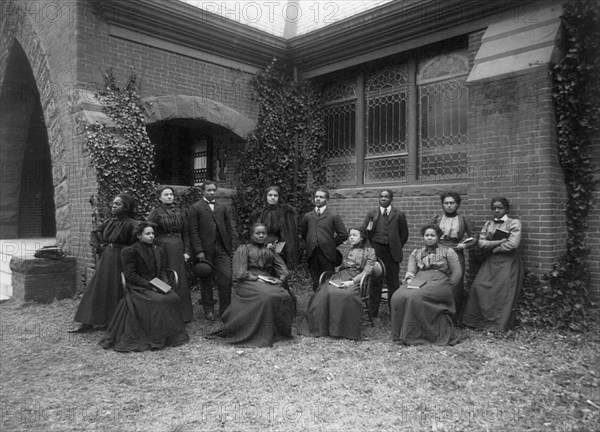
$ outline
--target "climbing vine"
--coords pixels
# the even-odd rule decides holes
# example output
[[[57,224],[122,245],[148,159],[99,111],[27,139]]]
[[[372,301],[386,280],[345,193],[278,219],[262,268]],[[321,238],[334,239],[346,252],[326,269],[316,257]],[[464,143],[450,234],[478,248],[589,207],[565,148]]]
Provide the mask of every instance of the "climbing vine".
[[[309,195],[312,184],[325,184],[325,172],[321,148],[324,137],[324,126],[319,94],[309,82],[294,80],[291,73],[276,59],[267,68],[255,76],[252,83],[258,100],[259,108],[258,122],[254,131],[249,135],[247,143],[240,155],[238,174],[236,178],[236,194],[233,198],[234,211],[239,237],[246,238],[251,222],[250,217],[252,212],[264,205],[264,191],[267,186],[276,185],[282,189],[282,198],[301,213],[310,202]]]
[[[588,217],[593,205],[593,192],[597,184],[592,162],[592,135],[598,132],[600,124],[600,47],[600,10],[595,0],[570,0],[564,7],[562,22],[566,40],[564,57],[552,70],[554,86],[553,94],[557,123],[558,154],[564,172],[568,198],[566,209],[568,235],[565,254],[542,283],[532,285],[533,289],[525,293],[524,321],[545,326],[568,328],[575,330],[583,330],[589,325],[589,309],[595,305],[589,298],[587,289],[590,279],[587,263],[589,251],[585,241]]]
[[[109,205],[116,194],[126,192],[132,195],[137,205],[138,214],[145,217],[155,204],[154,199],[156,186],[153,174],[155,150],[147,134],[140,98],[137,92],[137,76],[132,73],[123,89],[119,86],[112,70],[104,73],[104,86],[95,93],[102,104],[103,111],[115,124],[111,125],[99,123],[89,124],[86,128],[86,139],[92,162],[96,170],[96,177],[99,195],[90,201],[97,204],[96,211],[99,223],[110,215]]]

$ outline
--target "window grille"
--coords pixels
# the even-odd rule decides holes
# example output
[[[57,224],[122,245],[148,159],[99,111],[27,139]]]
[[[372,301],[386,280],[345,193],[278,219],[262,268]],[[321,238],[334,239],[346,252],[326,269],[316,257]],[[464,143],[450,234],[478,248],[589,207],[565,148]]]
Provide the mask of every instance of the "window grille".
[[[419,75],[417,80],[419,96],[419,119],[418,178],[423,181],[433,181],[455,179],[463,179],[467,177],[467,89],[465,84],[468,71],[468,62],[466,54],[451,54],[440,56],[421,62]]]

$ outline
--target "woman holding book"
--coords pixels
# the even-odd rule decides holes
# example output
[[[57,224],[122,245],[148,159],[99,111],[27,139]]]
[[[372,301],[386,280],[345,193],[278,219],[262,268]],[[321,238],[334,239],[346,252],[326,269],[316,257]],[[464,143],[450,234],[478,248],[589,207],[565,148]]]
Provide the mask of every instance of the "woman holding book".
[[[362,278],[372,272],[376,257],[374,249],[364,246],[367,238],[365,231],[358,228],[351,228],[348,232],[348,241],[352,247],[343,253],[342,263],[337,272],[322,282],[310,300],[307,309],[307,323],[302,330],[303,334],[318,337],[324,336],[341,337],[356,340],[361,339],[362,315],[363,309],[359,285]]]
[[[402,285],[392,296],[390,301],[391,311],[391,323],[392,339],[408,345],[428,344],[443,345],[454,345],[457,341],[456,333],[452,321],[452,317],[455,312],[453,290],[462,278],[462,270],[456,253],[452,248],[439,244],[443,233],[438,225],[431,223],[421,227],[424,245],[414,250],[410,255],[406,274]]]
[[[263,223],[267,228],[267,237],[266,244],[274,250],[279,250],[278,243],[283,244],[280,254],[283,258],[288,268],[293,268],[298,265],[300,256],[299,251],[297,225],[298,223],[296,211],[291,205],[281,202],[281,189],[277,186],[271,186],[266,189],[265,193],[266,205],[252,214],[252,221],[256,223]]]
[[[486,257],[472,284],[465,308],[463,322],[468,326],[491,331],[506,330],[512,325],[512,311],[521,288],[523,276],[523,269],[520,257],[517,250],[521,239],[521,224],[519,220],[508,217],[510,205],[507,199],[503,197],[496,197],[491,200],[491,207],[494,218],[486,222],[479,235],[479,247],[485,251]]]
[[[295,299],[284,285],[289,273],[284,261],[279,254],[267,246],[267,227],[261,223],[255,223],[251,229],[251,242],[240,246],[235,252],[233,258],[233,275],[237,283],[230,305],[221,317],[223,324],[223,328],[210,336],[220,336],[232,344],[240,344],[246,346],[265,347],[272,346],[277,337],[291,337],[292,321],[295,315]]]
[[[440,197],[444,213],[436,215],[431,222],[437,225],[441,228],[442,232],[439,242],[441,245],[452,248],[458,256],[463,275],[453,291],[457,316],[460,313],[463,296],[463,281],[465,273],[465,256],[464,251],[476,245],[477,243],[477,238],[473,233],[468,219],[462,215],[457,213],[461,203],[461,198],[459,194],[453,191],[446,191],[441,193]]]
[[[137,242],[132,246],[125,248],[122,252],[123,270],[126,281],[125,295],[120,302],[107,330],[107,335],[99,342],[103,347],[122,352],[154,350],[161,349],[167,346],[177,346],[189,341],[183,318],[183,307],[180,297],[169,287],[166,272],[165,257],[160,248],[154,245],[154,225],[150,222],[141,222],[136,229]]]
[[[152,210],[148,216],[147,220],[156,224],[156,235],[155,244],[161,248],[166,257],[166,264],[168,268],[176,271],[179,276],[179,286],[174,288],[176,292],[182,300],[184,315],[183,317],[185,322],[190,322],[193,317],[192,304],[187,275],[186,264],[190,257],[190,248],[189,239],[187,231],[187,219],[182,211],[174,205],[174,190],[169,186],[158,189],[157,193],[159,201],[159,205]]]
[[[128,194],[117,194],[112,202],[111,211],[113,216],[103,222],[91,232],[90,243],[99,258],[94,274],[85,290],[74,319],[78,324],[67,330],[71,333],[93,331],[94,326],[105,327],[112,317],[123,294],[120,284],[120,275],[122,268],[121,252],[124,247],[133,244],[135,240],[134,231],[137,221],[132,216],[134,209],[134,199]]]

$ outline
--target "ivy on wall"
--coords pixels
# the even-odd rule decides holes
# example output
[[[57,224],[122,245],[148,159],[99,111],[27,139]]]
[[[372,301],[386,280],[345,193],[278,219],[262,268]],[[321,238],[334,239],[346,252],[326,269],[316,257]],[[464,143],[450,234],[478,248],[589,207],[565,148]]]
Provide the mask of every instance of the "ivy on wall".
[[[139,217],[145,217],[155,204],[155,192],[156,186],[153,174],[155,155],[155,149],[147,134],[141,101],[137,91],[137,76],[132,73],[123,89],[120,88],[112,70],[104,73],[104,87],[95,93],[101,103],[104,113],[114,122],[114,126],[99,123],[86,125],[86,139],[92,162],[96,170],[96,177],[98,188],[98,196],[91,199],[92,205],[96,204],[97,223],[99,223],[110,216],[110,204],[117,193],[130,193],[136,202]]]
[[[294,80],[291,73],[275,59],[269,66],[254,77],[252,84],[259,103],[259,113],[257,126],[249,136],[245,147],[241,153],[235,182],[236,194],[233,198],[233,202],[238,234],[242,239],[246,238],[251,224],[250,216],[254,210],[265,205],[264,196],[265,188],[274,184],[281,188],[284,199],[301,213],[310,203],[310,189],[313,184],[325,185],[325,172],[321,148],[324,137],[324,125],[319,94],[309,82]]]
[[[572,0],[564,5],[562,20],[565,37],[565,55],[552,71],[554,85],[553,94],[557,123],[557,133],[559,160],[564,171],[568,198],[566,209],[568,237],[565,254],[543,282],[530,284],[532,289],[525,291],[522,321],[544,327],[555,327],[582,330],[588,327],[590,308],[596,305],[589,298],[587,289],[590,279],[587,263],[589,251],[585,240],[588,216],[593,206],[593,192],[597,184],[592,163],[592,135],[599,130],[600,122],[600,28],[600,8],[595,0]]]

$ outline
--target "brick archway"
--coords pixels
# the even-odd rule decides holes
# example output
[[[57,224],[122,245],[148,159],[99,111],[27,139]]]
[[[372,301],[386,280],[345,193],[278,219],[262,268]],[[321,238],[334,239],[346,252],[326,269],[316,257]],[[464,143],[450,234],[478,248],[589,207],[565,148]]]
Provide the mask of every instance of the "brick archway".
[[[2,83],[2,93],[1,97],[3,116],[0,126],[0,140],[2,144],[3,177],[2,212],[3,238],[19,236],[18,218],[21,196],[23,171],[28,169],[25,157],[25,148],[30,140],[41,140],[40,135],[33,138],[29,136],[31,125],[40,130],[44,142],[41,149],[50,154],[43,161],[43,170],[49,172],[47,179],[50,183],[50,191],[54,191],[54,202],[50,202],[45,211],[54,213],[50,218],[54,227],[44,230],[59,238],[67,238],[70,212],[69,201],[66,197],[68,170],[60,168],[66,165],[62,159],[67,153],[59,119],[59,103],[56,84],[52,79],[52,75],[42,42],[30,17],[22,8],[22,2],[7,2],[2,9],[9,12],[2,16],[2,32],[0,36],[0,79]],[[22,77],[20,71],[28,71]],[[57,194],[64,198],[57,200]]]
[[[147,124],[166,120],[181,119],[194,119],[217,125],[229,130],[242,139],[246,139],[248,134],[255,128],[255,122],[224,104],[201,97],[181,95],[168,95],[170,96],[150,97],[143,99],[144,112]]]

